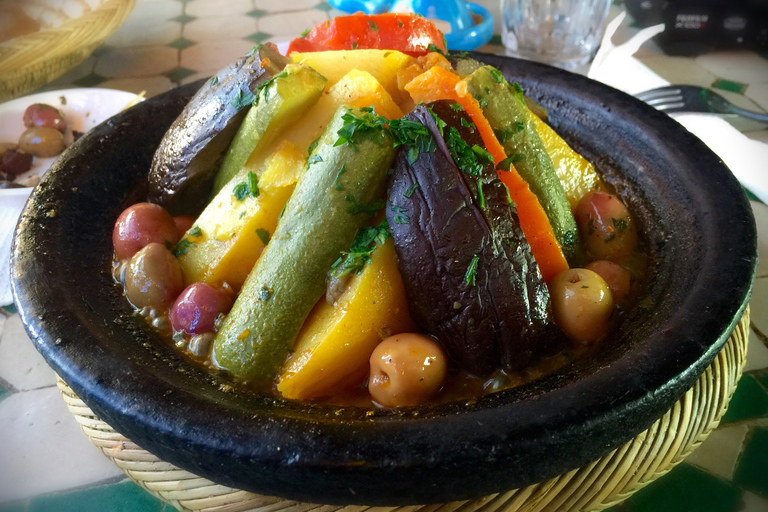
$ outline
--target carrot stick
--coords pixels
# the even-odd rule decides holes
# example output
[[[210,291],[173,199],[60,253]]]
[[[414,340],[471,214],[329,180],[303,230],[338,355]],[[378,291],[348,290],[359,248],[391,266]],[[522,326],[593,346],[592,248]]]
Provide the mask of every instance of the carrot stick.
[[[548,282],[559,273],[569,268],[561,247],[555,236],[546,213],[526,181],[520,176],[512,164],[508,170],[497,170],[500,179],[509,189],[511,199],[516,204],[521,227],[531,248],[534,257],[540,269],[544,281]],[[415,102],[431,102],[441,100],[450,100],[458,102],[473,121],[496,165],[506,159],[506,153],[496,137],[479,104],[468,92],[466,84],[456,74],[439,67],[433,67],[415,78],[404,87]]]

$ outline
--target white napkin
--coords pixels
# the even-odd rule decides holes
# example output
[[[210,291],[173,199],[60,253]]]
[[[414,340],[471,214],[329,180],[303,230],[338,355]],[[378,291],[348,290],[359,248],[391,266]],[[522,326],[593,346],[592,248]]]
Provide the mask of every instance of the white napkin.
[[[740,182],[745,187],[763,202],[768,203],[768,177],[760,163],[768,161],[768,145],[748,138],[718,115],[706,114],[679,113],[671,116],[692,133],[698,137],[721,158]],[[589,77],[633,95],[654,88],[666,86],[671,84],[632,56],[643,43],[663,30],[663,24],[641,30],[624,44],[615,47],[611,40],[614,34],[624,20],[626,14],[622,12],[607,27],[601,46],[588,73]]]

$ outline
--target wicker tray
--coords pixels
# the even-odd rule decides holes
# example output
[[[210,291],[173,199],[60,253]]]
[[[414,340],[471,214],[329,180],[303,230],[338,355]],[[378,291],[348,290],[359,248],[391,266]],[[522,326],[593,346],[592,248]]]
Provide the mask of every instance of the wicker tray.
[[[747,309],[725,346],[695,384],[678,402],[648,429],[624,445],[596,461],[543,483],[479,499],[437,505],[374,509],[379,512],[491,512],[498,510],[536,512],[596,511],[605,509],[622,501],[681,462],[717,427],[735,389],[745,364],[749,329],[749,309]],[[251,511],[266,512],[337,512],[361,512],[369,507],[352,506],[348,507],[311,504],[258,495],[217,484],[161,460],[138,446],[103,422],[59,379],[58,386],[69,409],[91,441],[133,480],[155,496],[182,511],[229,512]]]
[[[0,43],[0,101],[5,101],[24,94],[55,79],[84,61],[125,19],[133,8],[136,0],[61,0],[22,3],[24,11],[41,24],[41,30]]]

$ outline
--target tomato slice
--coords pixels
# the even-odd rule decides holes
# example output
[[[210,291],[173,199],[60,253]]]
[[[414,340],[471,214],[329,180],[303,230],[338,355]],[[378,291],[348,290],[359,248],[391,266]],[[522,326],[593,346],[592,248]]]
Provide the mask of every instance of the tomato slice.
[[[367,15],[358,13],[353,15],[338,17],[331,21],[319,24],[313,28],[304,36],[293,40],[290,45],[287,54],[297,51],[301,52],[362,49],[383,49],[396,50],[414,56],[420,56],[429,52],[432,45],[443,52],[447,51],[443,35],[432,23],[425,18],[414,14],[388,13],[377,15]]]

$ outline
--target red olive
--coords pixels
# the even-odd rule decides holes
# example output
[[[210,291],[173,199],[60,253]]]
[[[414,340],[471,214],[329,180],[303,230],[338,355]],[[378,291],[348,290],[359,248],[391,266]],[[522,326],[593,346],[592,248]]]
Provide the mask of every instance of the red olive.
[[[179,236],[180,240],[188,230],[192,228],[196,219],[192,216],[188,215],[181,215],[173,217]]]
[[[173,217],[161,206],[151,203],[137,203],[124,210],[118,218],[115,224],[112,237],[114,249],[118,259],[124,259],[132,257],[135,253],[150,243],[154,242],[174,246],[180,238]]]
[[[132,257],[126,271],[126,278],[125,287],[126,295],[132,304],[138,308],[151,307],[162,310],[172,304],[183,288],[183,274],[179,262],[162,243],[150,243]]]
[[[30,170],[33,159],[32,155],[20,152],[15,149],[9,149],[4,152],[0,158],[0,172],[11,179]]]
[[[595,191],[589,193],[581,199],[574,212],[579,229],[588,251],[595,259],[602,259],[612,261],[619,261],[630,255],[637,245],[637,235],[633,220],[627,208],[616,196],[600,191]]]
[[[49,105],[41,103],[37,103],[29,106],[25,111],[23,117],[24,125],[29,128],[36,127],[42,127],[55,129],[62,133],[66,131],[66,124],[62,115],[59,110]]]
[[[204,282],[197,282],[187,287],[176,299],[170,310],[170,320],[174,331],[190,334],[200,334],[213,331],[216,318],[221,314],[229,312],[233,304],[233,298],[227,291]]]
[[[616,263],[605,260],[600,260],[589,263],[585,268],[591,270],[599,275],[606,283],[611,291],[614,303],[619,304],[626,298],[629,293],[631,284],[631,273],[627,270]]]

